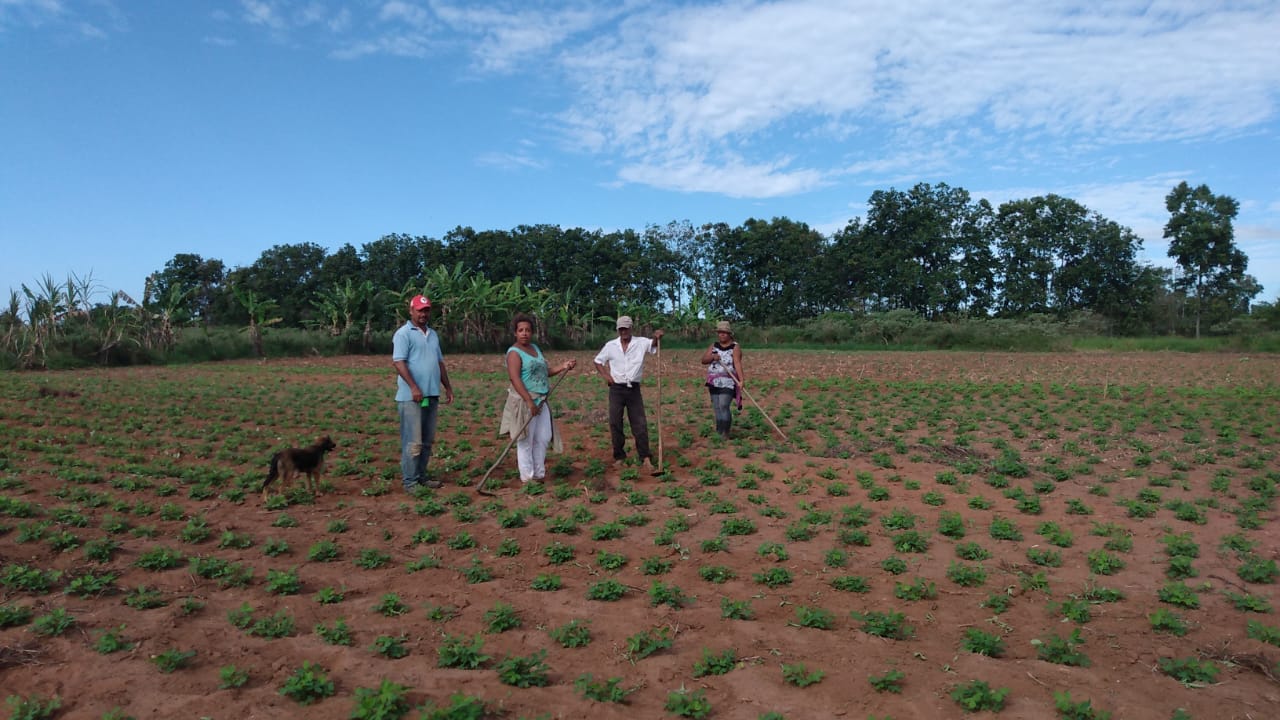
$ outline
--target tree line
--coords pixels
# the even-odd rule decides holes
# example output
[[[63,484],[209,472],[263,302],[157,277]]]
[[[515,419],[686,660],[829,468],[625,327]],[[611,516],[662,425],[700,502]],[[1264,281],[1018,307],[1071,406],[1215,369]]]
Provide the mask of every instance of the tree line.
[[[796,325],[833,313],[867,315],[905,311],[930,322],[968,318],[1067,318],[1084,313],[1102,321],[1106,333],[1131,335],[1223,333],[1250,319],[1251,303],[1261,290],[1233,236],[1237,201],[1182,182],[1165,199],[1170,218],[1164,229],[1176,270],[1140,263],[1141,237],[1071,199],[1051,194],[1007,202],[998,207],[944,183],[875,191],[865,214],[830,236],[785,217],[695,226],[686,221],[611,232],[528,224],[504,231],[458,227],[439,238],[392,233],[357,248],[348,243],[332,252],[313,242],[274,245],[248,266],[229,268],[219,259],[181,252],[148,276],[141,300],[116,291],[104,303],[95,298],[91,281],[73,276],[64,283],[45,280],[10,293],[9,307],[0,314],[0,340],[19,366],[40,366],[39,355],[79,323],[91,351],[104,360],[119,346],[170,348],[180,328],[243,328],[260,354],[263,331],[268,327],[307,328],[346,338],[353,349],[371,350],[374,336],[405,322],[404,298],[420,291],[432,296],[441,333],[462,347],[486,347],[504,342],[506,322],[514,311],[532,312],[544,320],[541,330],[571,344],[587,339],[598,322],[626,313],[696,335],[710,321],[724,317],[760,327]],[[1252,317],[1274,320],[1275,304],[1259,303]]]

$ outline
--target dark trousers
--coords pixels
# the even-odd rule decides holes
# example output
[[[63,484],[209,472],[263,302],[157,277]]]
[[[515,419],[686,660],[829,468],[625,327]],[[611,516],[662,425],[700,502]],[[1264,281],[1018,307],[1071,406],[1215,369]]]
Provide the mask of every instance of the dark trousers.
[[[716,432],[721,435],[727,437],[730,432],[732,425],[731,408],[735,397],[734,390],[730,388],[713,388],[709,389],[714,418]]]
[[[637,383],[629,388],[619,383],[609,386],[609,398],[608,419],[612,444],[613,459],[617,460],[626,458],[622,416],[625,410],[634,439],[637,453],[640,460],[651,457],[645,409],[640,387]]]

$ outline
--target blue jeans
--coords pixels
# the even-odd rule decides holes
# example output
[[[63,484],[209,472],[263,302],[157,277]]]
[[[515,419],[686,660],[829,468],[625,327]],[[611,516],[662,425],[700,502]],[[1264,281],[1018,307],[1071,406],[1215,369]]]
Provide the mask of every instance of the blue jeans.
[[[400,436],[402,452],[401,466],[404,488],[409,489],[430,479],[427,471],[436,429],[439,401],[438,397],[431,396],[427,407],[412,401],[397,401],[400,424]]]

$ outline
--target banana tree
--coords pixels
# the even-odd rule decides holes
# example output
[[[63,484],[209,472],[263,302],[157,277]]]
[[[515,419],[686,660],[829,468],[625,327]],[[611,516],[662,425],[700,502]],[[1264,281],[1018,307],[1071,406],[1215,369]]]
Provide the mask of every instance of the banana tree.
[[[189,321],[188,300],[196,291],[196,287],[184,290],[179,284],[170,285],[164,295],[153,299],[152,295],[156,287],[154,276],[149,276],[144,283],[143,303],[139,305],[126,295],[122,294],[124,299],[134,303],[139,321],[140,342],[146,350],[158,350],[167,354],[175,345],[177,340],[175,329]]]
[[[667,319],[668,324],[667,329],[687,339],[697,339],[707,335],[711,326],[710,318],[713,311],[708,301],[700,295],[694,294],[684,304],[676,307],[668,314]]]
[[[50,275],[45,274],[34,289],[24,284],[20,285],[24,296],[24,311],[28,321],[28,330],[25,335],[18,357],[19,366],[26,368],[44,367],[46,365],[48,348],[57,338],[68,309],[67,297],[63,285],[54,281]]]
[[[111,352],[127,340],[138,343],[139,314],[123,303],[132,303],[131,298],[123,291],[117,291],[111,295],[109,304],[99,306],[90,311],[89,315],[97,338],[97,353],[99,362],[106,364],[109,360]]]
[[[323,289],[309,302],[319,313],[321,317],[308,321],[312,326],[326,330],[333,336],[343,335],[350,331],[357,321],[365,318],[373,308],[375,296],[379,293],[371,279],[356,283],[348,277],[343,284],[330,288]]]
[[[232,285],[232,290],[237,300],[246,311],[249,318],[249,324],[241,330],[248,333],[255,355],[260,358],[265,358],[263,346],[263,329],[282,321],[282,317],[270,315],[278,310],[278,305],[273,299],[260,299],[253,290],[243,290],[237,285]]]

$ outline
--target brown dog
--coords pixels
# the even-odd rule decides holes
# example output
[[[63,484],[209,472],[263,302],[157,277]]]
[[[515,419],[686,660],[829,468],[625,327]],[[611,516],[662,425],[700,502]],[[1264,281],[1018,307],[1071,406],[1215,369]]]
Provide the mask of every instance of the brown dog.
[[[314,494],[318,494],[320,477],[323,471],[325,453],[336,448],[336,444],[327,435],[313,445],[303,448],[291,448],[278,452],[271,458],[269,473],[262,487],[263,500],[267,499],[267,487],[280,476],[285,484],[297,474],[305,474],[304,485]]]

